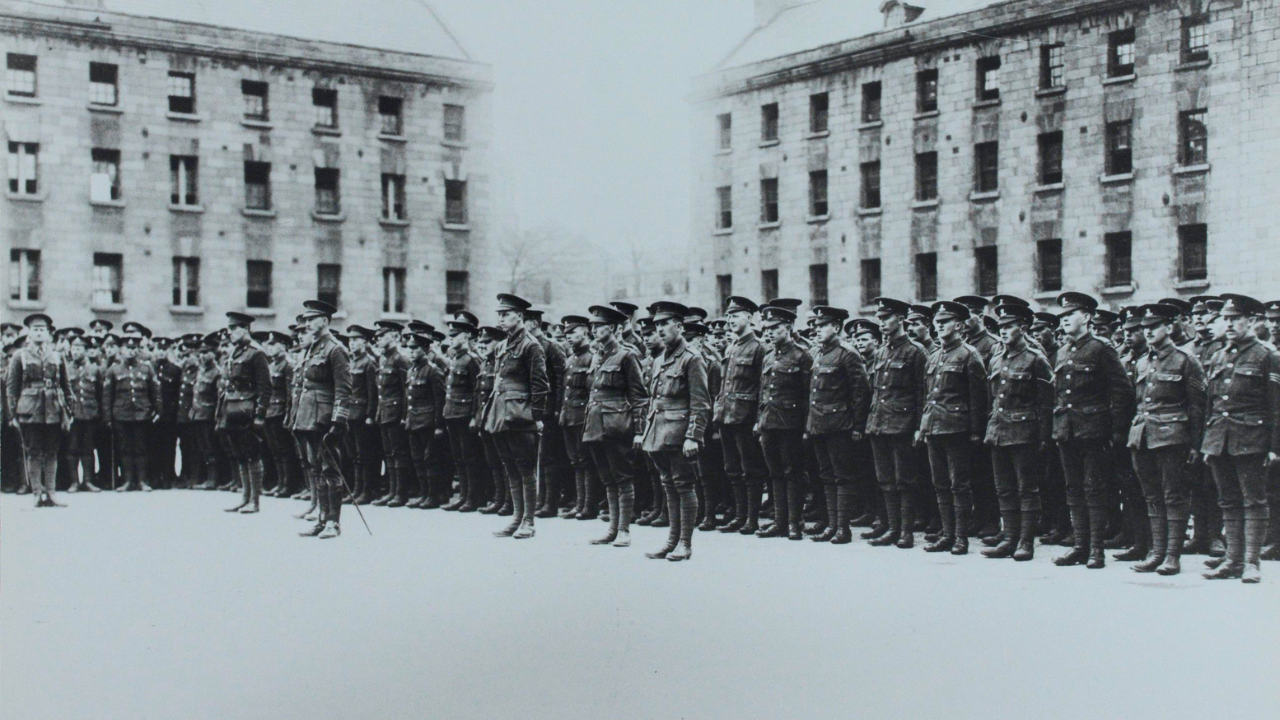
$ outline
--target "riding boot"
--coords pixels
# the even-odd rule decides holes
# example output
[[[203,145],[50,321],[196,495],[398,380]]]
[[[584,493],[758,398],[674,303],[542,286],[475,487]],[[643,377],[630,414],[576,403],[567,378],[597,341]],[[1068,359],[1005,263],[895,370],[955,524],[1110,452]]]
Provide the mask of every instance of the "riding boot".
[[[594,545],[604,545],[613,543],[618,537],[620,512],[619,489],[616,485],[611,485],[606,487],[606,493],[607,501],[610,513],[610,520],[607,532],[603,537],[589,541]]]
[[[842,518],[839,511],[839,487],[834,485],[823,485],[823,492],[827,513],[827,527],[820,533],[810,538],[813,542],[829,542],[834,540],[843,527],[845,536],[849,536],[847,515]]]
[[[1106,558],[1105,553],[1105,541],[1107,508],[1088,508],[1089,518],[1089,553],[1086,565],[1087,569],[1101,569],[1105,567]]]
[[[849,544],[852,540],[851,517],[853,511],[854,487],[842,485],[840,486],[826,486],[835,492],[836,521],[834,525],[836,532],[831,540],[831,544]],[[829,494],[828,501],[829,506],[833,504]]]
[[[1017,510],[1006,509],[1001,511],[1002,525],[1004,529],[1001,541],[995,546],[980,552],[985,558],[1003,559],[1012,557],[1018,546],[1021,538],[1021,519]]]
[[[790,482],[787,489],[789,530],[787,536],[789,540],[796,541],[803,540],[804,534],[803,507],[806,493],[801,482]]]
[[[1260,563],[1260,553],[1267,533],[1267,518],[1249,518],[1244,521],[1244,566],[1242,574],[1242,583],[1255,584],[1261,582]]]
[[[953,548],[956,537],[955,516],[955,509],[952,503],[946,498],[939,497],[937,502],[942,529],[938,539],[924,546],[924,551],[932,553],[943,552],[948,552]]]
[[[732,495],[733,515],[724,525],[720,525],[717,530],[724,533],[738,532],[746,524],[747,504],[747,490],[745,485],[739,483],[731,486]]]
[[[232,465],[232,472],[234,477],[241,487],[241,496],[239,504],[229,508],[225,508],[224,512],[232,513],[238,511],[249,504],[249,484],[248,473],[245,465],[238,462]]]
[[[616,521],[618,530],[617,539],[612,544],[616,547],[629,547],[631,543],[629,530],[634,514],[635,490],[633,482],[623,482],[618,487],[618,513],[619,517]],[[614,515],[611,511],[611,523],[615,522],[613,519]]]
[[[650,559],[664,559],[676,548],[679,538],[680,525],[679,520],[679,497],[675,487],[664,487],[664,497],[668,506],[676,508],[675,521],[671,523],[666,542],[662,549],[655,552],[646,553],[646,557]]]
[[[896,544],[901,536],[901,510],[902,506],[899,492],[894,490],[883,490],[886,514],[885,533],[870,540],[868,544],[873,546],[882,547]]]
[[[1069,510],[1070,514],[1072,527],[1073,547],[1069,552],[1054,559],[1054,564],[1058,566],[1068,566],[1085,564],[1089,557],[1090,517],[1086,508],[1082,506],[1071,506]]]
[[[1167,520],[1165,516],[1159,515],[1149,516],[1149,522],[1152,540],[1150,548],[1145,558],[1131,567],[1133,571],[1141,573],[1150,573],[1158,569],[1164,562],[1167,550],[1168,539]]]
[[[789,491],[788,484],[785,480],[779,479],[771,482],[771,491],[774,502],[775,520],[771,526],[756,533],[757,537],[765,538],[782,537],[787,536],[789,511],[788,495]]]
[[[901,534],[899,540],[895,543],[897,548],[906,549],[914,547],[914,525],[916,519],[914,501],[914,493],[911,488],[900,493],[901,509],[901,518],[900,522]]]
[[[743,535],[750,535],[758,533],[763,491],[763,484],[753,483],[746,488],[746,523],[737,531]]]
[[[250,514],[258,512],[260,503],[259,499],[262,493],[262,486],[264,470],[261,459],[255,459],[248,464],[247,471],[249,482],[249,488],[248,501],[245,507],[240,508],[239,512],[243,514]]]
[[[1180,518],[1167,518],[1167,535],[1165,557],[1163,563],[1155,570],[1158,574],[1166,576],[1176,575],[1180,573],[1180,558],[1185,542],[1188,520],[1185,516]]]
[[[309,479],[312,483],[313,497],[319,512],[313,527],[305,531],[299,532],[299,536],[310,537],[315,537],[321,534],[324,530],[328,511],[329,500],[327,491],[323,487],[323,482],[313,475]]]
[[[698,510],[696,494],[693,488],[685,488],[677,491],[678,495],[679,528],[678,543],[675,549],[667,555],[666,559],[673,562],[691,559],[692,552],[691,547],[693,533]],[[677,524],[674,519],[675,510],[673,508],[673,525]]]
[[[1245,522],[1240,509],[1224,510],[1223,524],[1224,528],[1225,552],[1222,562],[1216,565],[1212,571],[1204,573],[1203,577],[1207,579],[1240,579],[1244,571],[1245,540],[1244,526]]]

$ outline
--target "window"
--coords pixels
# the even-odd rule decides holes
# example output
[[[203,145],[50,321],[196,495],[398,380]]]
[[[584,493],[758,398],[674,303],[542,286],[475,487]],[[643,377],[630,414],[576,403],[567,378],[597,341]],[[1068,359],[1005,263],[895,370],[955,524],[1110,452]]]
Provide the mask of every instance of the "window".
[[[936,68],[918,71],[916,75],[917,97],[917,113],[923,113],[935,112],[938,108],[937,100],[938,82],[938,70]]]
[[[317,264],[317,299],[336,307],[340,307],[341,265],[335,264]]]
[[[315,181],[316,213],[328,215],[339,215],[341,211],[340,186],[340,170],[333,168],[315,168],[314,175]]]
[[[778,139],[778,129],[779,111],[777,103],[771,103],[761,106],[761,140],[764,142],[774,141]]]
[[[1112,77],[1119,77],[1134,74],[1135,48],[1136,34],[1134,28],[1128,28],[1111,32],[1108,41],[1108,74]]]
[[[103,253],[95,253],[93,257],[94,265],[93,271],[92,304],[96,306],[118,305],[123,303],[122,290],[122,278],[123,259],[121,254]]]
[[[382,174],[382,215],[383,219],[405,220],[407,216],[405,205],[405,176],[398,174]]]
[[[1182,19],[1182,61],[1186,63],[1204,61],[1209,59],[1207,23],[1207,17],[1201,15]]]
[[[122,195],[119,172],[121,155],[119,150],[111,149],[93,148],[91,151],[92,169],[90,180],[90,198],[92,202],[100,202],[120,200]]]
[[[761,198],[761,207],[760,222],[766,224],[779,222],[778,189],[778,178],[767,178],[760,181]]]
[[[811,217],[826,217],[829,211],[828,202],[828,178],[826,169],[809,172],[809,213]]]
[[[113,64],[90,62],[89,67],[90,93],[89,102],[94,105],[115,106],[118,102],[118,66]]]
[[[881,97],[882,87],[880,81],[864,83],[861,87],[862,111],[861,117],[864,124],[881,121]]]
[[[828,265],[824,263],[810,265],[809,272],[810,306],[824,305],[828,304]]]
[[[722,150],[730,150],[732,138],[731,133],[731,113],[725,113],[717,116],[718,138],[718,147]]]
[[[1207,271],[1207,226],[1203,224],[1180,225],[1178,229],[1179,251],[1179,279],[1185,281],[1206,280],[1208,276]]]
[[[12,53],[7,53],[7,91],[9,95],[28,97],[34,97],[36,93],[36,70],[37,60],[36,56]]]
[[[1185,166],[1200,165],[1208,162],[1207,153],[1207,110],[1199,109],[1181,113],[1179,120],[1180,150],[1180,163]]]
[[[466,309],[469,303],[469,273],[465,271],[446,271],[446,314],[455,314]],[[543,296],[550,302],[550,283],[548,282],[544,288]]]
[[[401,267],[383,267],[383,282],[384,294],[382,310],[385,313],[405,313],[405,301],[406,269]]]
[[[977,294],[987,296],[998,294],[998,249],[995,245],[975,248],[975,266]]]
[[[915,195],[917,201],[928,201],[937,199],[937,153],[933,151],[916,154],[915,159],[916,183]]]
[[[716,189],[717,204],[718,208],[717,219],[717,228],[722,229],[728,229],[732,228],[732,203],[731,186],[723,186]]]
[[[403,117],[402,113],[403,103],[402,97],[381,96],[379,100],[378,106],[381,123],[381,133],[389,135],[403,135]]]
[[[1131,173],[1133,169],[1131,136],[1132,120],[1124,120],[1107,123],[1106,130],[1106,146],[1107,150],[1106,163],[1106,174],[1115,175]]]
[[[1060,44],[1041,45],[1040,66],[1040,89],[1047,89],[1061,88],[1065,86],[1064,59],[1064,46]]]
[[[273,265],[271,261],[255,260],[248,260],[246,264],[246,308],[270,308],[272,304],[272,275]]]
[[[861,274],[862,294],[861,305],[865,307],[871,305],[876,297],[881,296],[881,262],[879,258],[865,259],[861,261]]]
[[[816,94],[810,96],[810,133],[823,133],[828,131],[829,107],[829,94],[825,92]]]
[[[975,190],[981,193],[998,191],[999,185],[998,142],[994,141],[975,144]]]
[[[269,87],[266,82],[247,80],[242,80],[242,95],[244,103],[244,119],[259,121],[265,121],[269,119],[269,107],[268,103]]]
[[[1131,232],[1118,232],[1105,234],[1106,258],[1106,286],[1113,286],[1129,285],[1132,281],[1132,249]]]
[[[200,259],[193,257],[173,257],[173,282],[172,305],[176,307],[199,307],[200,303],[199,288],[199,277]]]
[[[271,173],[271,164],[266,162],[246,161],[244,165],[245,199],[245,208],[252,210],[270,210],[272,206],[271,187],[270,179]]]
[[[732,275],[717,275],[716,279],[717,289],[718,308],[722,311],[726,306],[729,297],[733,295],[733,290]]]
[[[860,167],[861,177],[861,206],[865,209],[880,208],[881,202],[880,162],[876,161],[862,163]]]
[[[445,180],[446,214],[445,220],[446,224],[464,225],[468,222],[467,201],[467,182],[460,180]]]
[[[456,142],[460,142],[464,141],[466,136],[465,129],[465,108],[459,105],[447,104],[444,107],[444,138],[449,141]]]
[[[170,204],[180,206],[198,206],[198,157],[192,156],[170,155],[171,179],[171,189]]]
[[[779,296],[779,278],[777,269],[761,270],[761,292],[763,301],[770,302]]]
[[[1040,185],[1052,185],[1062,183],[1063,179],[1062,161],[1063,157],[1063,133],[1059,131],[1043,133],[1038,136],[1038,176]]]
[[[980,58],[977,62],[977,100],[982,101],[993,101],[1000,99],[1000,77],[1001,59],[998,55]]]
[[[12,249],[10,253],[10,274],[9,283],[11,300],[32,302],[40,300],[40,251],[29,249]]]
[[[313,88],[312,95],[313,105],[315,112],[315,125],[324,128],[336,128],[338,124],[338,108],[337,103],[338,95],[336,90],[321,88]]]
[[[38,191],[38,161],[39,145],[35,143],[29,143],[9,142],[8,147],[8,191],[13,194],[22,195],[36,195]]]
[[[1044,292],[1062,290],[1062,241],[1058,239],[1047,239],[1038,241],[1037,248],[1038,289]]]
[[[176,72],[170,71],[168,75],[168,110],[173,113],[192,114],[196,112],[195,75],[190,73]]]
[[[937,300],[937,253],[918,253],[915,258],[916,291],[917,298],[923,302],[929,302]]]

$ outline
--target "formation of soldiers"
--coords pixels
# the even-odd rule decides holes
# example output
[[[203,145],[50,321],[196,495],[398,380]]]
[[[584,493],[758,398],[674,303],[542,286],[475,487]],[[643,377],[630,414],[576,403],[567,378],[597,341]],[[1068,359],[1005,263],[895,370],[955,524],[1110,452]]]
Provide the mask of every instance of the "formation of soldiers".
[[[1177,575],[1184,554],[1207,554],[1205,578],[1260,581],[1260,559],[1280,559],[1280,526],[1268,511],[1280,487],[1280,356],[1269,341],[1280,333],[1280,304],[1227,293],[1106,311],[1088,294],[1060,294],[1057,313],[1036,312],[1021,298],[966,296],[925,306],[877,297],[874,321],[831,306],[812,307],[798,329],[799,300],[729,297],[722,318],[673,302],[597,305],[552,324],[523,298],[502,293],[494,327],[464,311],[451,316],[444,332],[419,320],[331,328],[335,307],[310,300],[288,333],[252,331],[253,316],[231,312],[218,332],[163,339],[138,323],[60,329],[43,313],[3,327],[4,490],[35,495],[37,507],[56,506],[55,492],[180,488],[238,490],[241,501],[227,511],[255,514],[262,494],[308,500],[306,536],[338,537],[343,504],[367,504],[510,516],[498,537],[532,538],[537,518],[604,519],[609,529],[594,544],[628,547],[633,524],[669,528],[666,543],[648,558],[690,559],[694,530],[847,544],[858,526],[871,546],[911,548],[922,531],[925,551],[965,555],[974,537],[988,558],[1031,560],[1038,542],[1070,548],[1054,564],[1104,568],[1108,548],[1135,571]]]

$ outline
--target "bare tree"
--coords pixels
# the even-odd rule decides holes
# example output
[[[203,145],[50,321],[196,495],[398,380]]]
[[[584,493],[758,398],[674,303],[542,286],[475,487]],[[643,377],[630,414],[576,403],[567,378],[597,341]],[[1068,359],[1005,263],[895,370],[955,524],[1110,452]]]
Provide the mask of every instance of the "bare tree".
[[[504,270],[504,281],[508,292],[519,293],[528,287],[531,282],[545,276],[549,267],[554,235],[546,228],[516,231],[504,235],[499,244],[499,261]]]

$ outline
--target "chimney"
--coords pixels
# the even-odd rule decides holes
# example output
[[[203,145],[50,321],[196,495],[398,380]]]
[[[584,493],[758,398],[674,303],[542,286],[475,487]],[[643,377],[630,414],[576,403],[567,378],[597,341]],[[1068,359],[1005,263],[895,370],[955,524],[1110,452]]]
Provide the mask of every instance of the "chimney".
[[[764,27],[770,23],[782,12],[793,7],[804,4],[810,0],[755,0],[755,22],[757,27]]]
[[[883,16],[885,29],[897,28],[915,21],[924,12],[926,8],[894,0],[884,0],[879,9]]]

